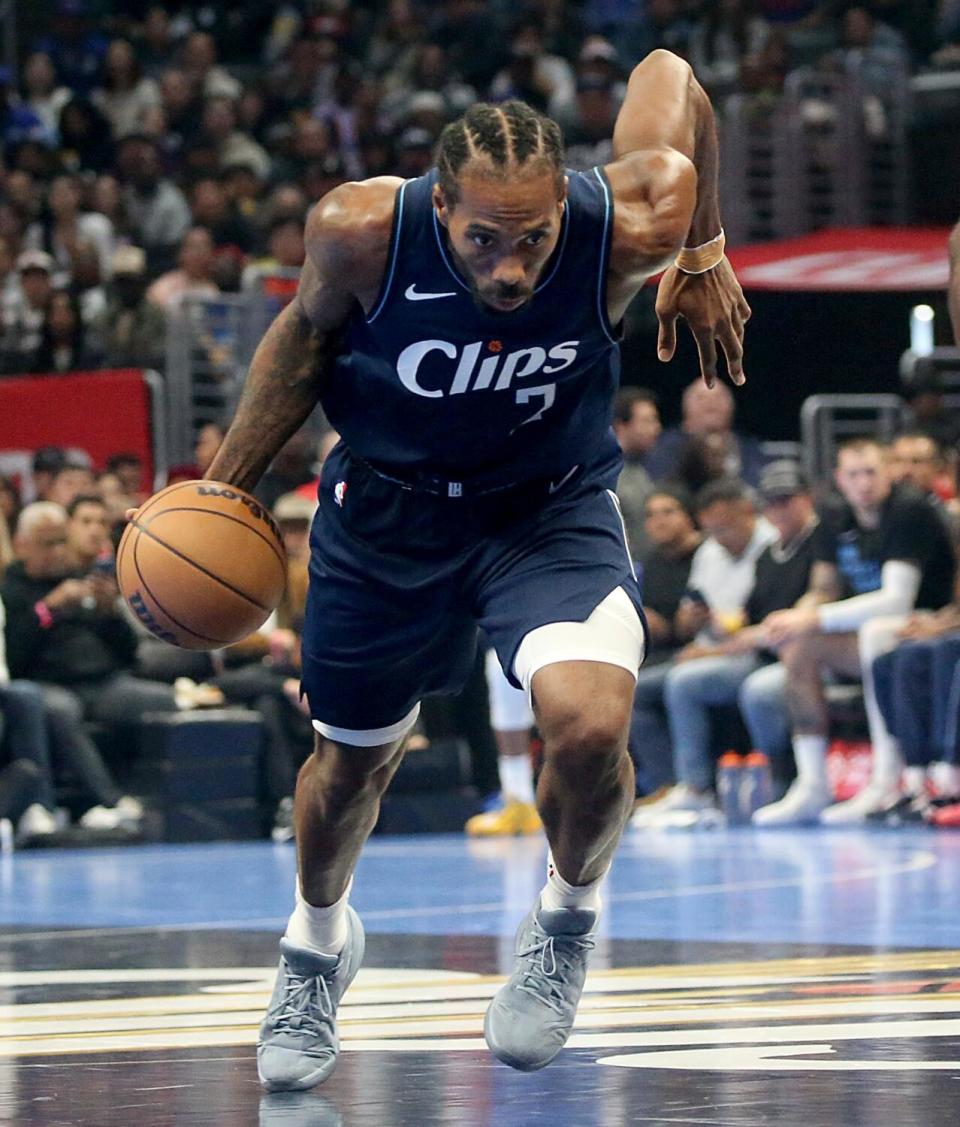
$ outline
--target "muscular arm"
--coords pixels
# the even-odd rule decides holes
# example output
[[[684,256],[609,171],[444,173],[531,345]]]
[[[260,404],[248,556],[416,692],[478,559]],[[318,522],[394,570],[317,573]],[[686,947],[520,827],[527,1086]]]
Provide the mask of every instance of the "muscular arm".
[[[681,244],[696,246],[715,238],[721,228],[718,195],[718,144],[713,112],[709,99],[686,62],[668,51],[656,50],[646,57],[632,72],[624,102],[615,124],[613,147],[615,160],[640,152],[683,155],[695,170],[695,176],[674,158],[665,169],[666,178],[655,178],[654,191],[665,190],[672,203],[670,210],[677,250]]]
[[[667,362],[674,356],[677,316],[685,317],[697,342],[703,379],[711,387],[717,373],[717,340],[725,353],[732,382],[743,384],[743,335],[751,312],[729,262],[724,257],[703,273],[682,272],[672,264],[682,247],[694,248],[717,239],[721,232],[718,196],[718,145],[712,106],[688,64],[668,51],[653,51],[633,70],[614,132],[614,162],[605,169],[615,198],[615,221],[607,301],[612,321],[618,319],[648,276],[667,267],[658,289],[657,312],[660,323],[658,357]],[[687,270],[698,268],[687,261]]]
[[[948,304],[955,345],[960,348],[960,222],[951,233],[949,245],[950,276],[948,290]]]
[[[250,490],[255,486],[280,448],[303,423],[319,400],[338,350],[340,335],[356,302],[368,307],[377,293],[386,260],[397,180],[384,178],[338,187],[320,202],[309,217],[306,233],[307,257],[296,298],[272,323],[255,353],[233,421],[206,477]]]

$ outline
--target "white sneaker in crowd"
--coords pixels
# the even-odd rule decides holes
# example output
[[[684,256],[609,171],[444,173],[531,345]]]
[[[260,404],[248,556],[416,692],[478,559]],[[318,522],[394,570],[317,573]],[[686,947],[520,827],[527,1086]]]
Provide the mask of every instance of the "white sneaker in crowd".
[[[827,786],[806,782],[797,778],[780,801],[759,808],[752,816],[752,824],[758,826],[779,826],[806,825],[818,822],[822,811],[830,805],[831,797]]]
[[[133,796],[122,796],[112,808],[100,805],[88,809],[79,820],[79,824],[85,829],[98,830],[111,830],[120,828],[137,829],[143,816],[143,805]]]
[[[901,790],[896,780],[881,779],[872,781],[852,798],[843,802],[833,804],[823,811],[820,820],[824,825],[853,825],[865,822],[869,816],[886,808],[895,801]]]
[[[56,815],[38,802],[29,806],[21,816],[17,824],[16,838],[18,842],[23,843],[35,838],[51,835],[57,831],[58,825]]]
[[[697,818],[677,818],[680,813],[697,815],[705,811],[716,809],[714,793],[697,791],[686,783],[678,783],[659,801],[637,808],[631,818],[630,827],[638,829],[673,826],[692,825]]]

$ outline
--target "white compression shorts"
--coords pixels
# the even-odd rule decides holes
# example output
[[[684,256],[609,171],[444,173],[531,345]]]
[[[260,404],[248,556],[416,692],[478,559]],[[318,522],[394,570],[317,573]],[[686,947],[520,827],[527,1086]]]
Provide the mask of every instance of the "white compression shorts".
[[[541,669],[551,664],[569,661],[589,661],[615,665],[627,670],[636,678],[644,655],[645,642],[643,627],[635,605],[622,587],[617,587],[601,602],[584,622],[556,622],[534,629],[524,637],[517,651],[513,668],[514,674],[530,699],[533,676]]]
[[[568,661],[591,661],[620,666],[636,678],[644,653],[644,631],[639,615],[632,601],[621,586],[605,597],[584,622],[556,622],[539,627],[526,634],[518,648],[513,667],[515,676],[522,686],[530,708],[532,678],[541,669],[552,664]],[[419,715],[419,703],[401,721],[386,728],[361,731],[335,728],[313,719],[313,727],[328,739],[352,746],[376,746],[402,739],[413,727]]]

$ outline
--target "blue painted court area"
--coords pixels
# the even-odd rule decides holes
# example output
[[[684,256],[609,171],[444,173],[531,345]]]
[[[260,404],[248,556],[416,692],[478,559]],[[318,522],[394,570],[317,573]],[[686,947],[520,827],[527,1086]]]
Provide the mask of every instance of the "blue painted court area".
[[[618,854],[606,890],[602,931],[608,938],[753,943],[849,944],[870,947],[960,947],[960,834],[922,829],[758,832],[746,829],[697,833],[628,833]],[[42,928],[149,928],[282,930],[292,905],[295,868],[293,847],[259,844],[160,846],[74,851],[24,851],[0,858],[0,926]],[[365,850],[352,897],[369,933],[508,936],[529,906],[543,882],[545,847],[540,838],[476,841],[453,836],[374,838]]]

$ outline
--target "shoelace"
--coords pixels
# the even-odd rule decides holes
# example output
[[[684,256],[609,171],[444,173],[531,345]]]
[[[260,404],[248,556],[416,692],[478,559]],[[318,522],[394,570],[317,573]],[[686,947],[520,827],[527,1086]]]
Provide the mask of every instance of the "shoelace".
[[[545,1004],[559,1014],[563,1008],[562,973],[569,970],[572,964],[586,952],[595,947],[595,939],[591,936],[544,936],[542,939],[519,951],[518,958],[529,960],[529,966],[523,973],[518,989],[522,990]]]
[[[305,1020],[312,1020],[316,1011],[325,1020],[332,1019],[334,1012],[334,1007],[325,977],[321,975],[308,977],[303,977],[287,971],[283,995],[268,1016],[275,1017],[273,1029],[299,1032]]]

